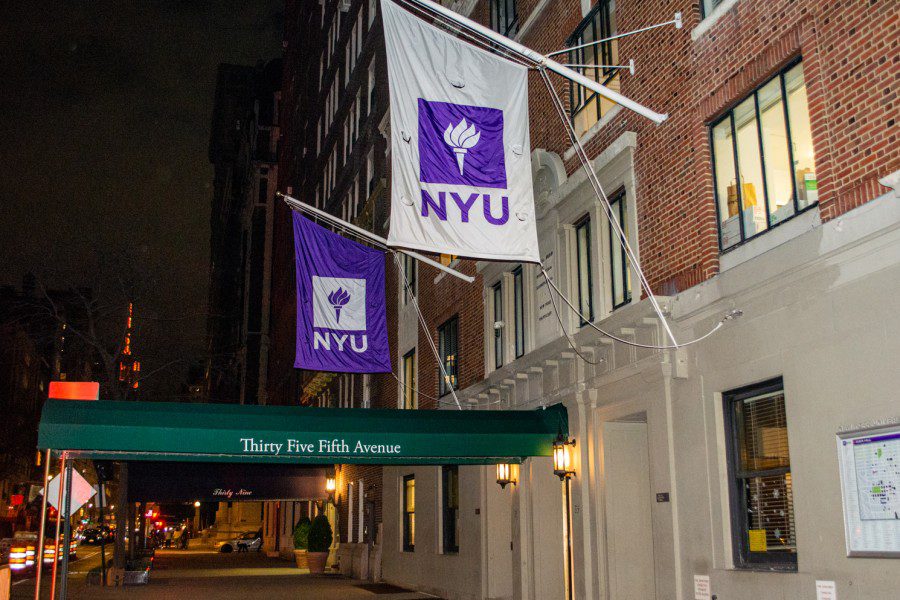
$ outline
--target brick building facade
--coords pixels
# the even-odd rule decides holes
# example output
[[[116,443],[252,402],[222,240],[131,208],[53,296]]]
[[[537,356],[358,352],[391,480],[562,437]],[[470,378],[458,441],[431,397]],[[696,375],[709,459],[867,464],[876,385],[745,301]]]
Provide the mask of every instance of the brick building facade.
[[[670,118],[658,126],[614,104],[597,103],[555,76],[554,84],[660,304],[681,343],[704,335],[732,309],[745,313],[703,343],[673,351],[622,345],[586,326],[586,321],[625,340],[652,346],[668,343],[603,208],[592,193],[538,72],[529,81],[532,157],[541,256],[553,280],[585,314],[585,319],[554,302],[536,266],[455,260],[452,265],[477,279],[468,285],[424,265],[415,266],[416,297],[428,329],[423,331],[391,260],[388,264],[388,323],[395,375],[353,377],[294,373],[294,288],[289,210],[276,208],[270,401],[328,406],[450,409],[427,337],[442,350],[441,325],[458,318],[453,358],[464,407],[533,409],[560,401],[567,406],[578,451],[569,507],[545,459],[526,460],[518,485],[501,491],[488,467],[460,467],[456,500],[459,528],[447,545],[445,473],[435,467],[338,467],[341,569],[455,598],[548,598],[691,597],[695,576],[709,576],[719,597],[811,597],[815,579],[836,579],[840,597],[875,597],[898,584],[884,569],[886,559],[846,557],[834,434],[859,423],[889,421],[890,340],[898,319],[883,309],[897,291],[898,254],[896,189],[900,157],[896,126],[898,9],[890,2],[712,0],[644,1],[459,0],[445,4],[543,53],[682,17],[683,27],[666,26],[600,46],[595,63],[635,64],[635,71],[588,68],[588,74]],[[386,68],[378,3],[370,0],[287,2],[279,189],[379,233],[386,228],[390,179]],[[728,449],[742,436],[764,436],[770,446],[758,459],[772,468],[742,479],[741,456]],[[408,549],[403,500],[409,480],[416,486],[416,543]],[[734,415],[757,405],[776,417],[751,431]],[[565,519],[572,520],[572,539],[565,538]],[[573,53],[568,63],[593,60]],[[747,494],[762,482],[769,491]],[[411,400],[405,382],[418,391]]]

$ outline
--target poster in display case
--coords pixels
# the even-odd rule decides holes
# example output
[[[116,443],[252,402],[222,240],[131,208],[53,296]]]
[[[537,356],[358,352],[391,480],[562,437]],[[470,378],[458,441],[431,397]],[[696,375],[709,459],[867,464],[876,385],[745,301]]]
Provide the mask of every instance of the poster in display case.
[[[837,439],[841,476],[847,555],[853,557],[900,557],[900,425],[887,426],[839,433]]]

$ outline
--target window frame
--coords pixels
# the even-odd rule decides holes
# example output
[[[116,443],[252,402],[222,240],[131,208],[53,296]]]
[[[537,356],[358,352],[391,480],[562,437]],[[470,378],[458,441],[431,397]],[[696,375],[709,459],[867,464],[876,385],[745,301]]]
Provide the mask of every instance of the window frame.
[[[616,34],[613,30],[611,15],[615,9],[613,0],[599,0],[576,27],[566,40],[566,47],[578,46],[584,43],[583,34],[591,27],[594,41],[611,37]],[[567,51],[566,57],[569,64],[585,64],[612,65],[614,40],[585,48]],[[590,92],[574,82],[569,81],[569,117],[574,125],[577,114],[589,106],[594,99],[598,100],[596,104],[597,115],[595,123],[603,117],[597,92]],[[608,87],[614,78],[619,75],[619,69],[597,67],[590,69],[575,69],[581,74]],[[581,56],[588,50],[594,52],[595,63],[587,63]],[[595,26],[599,15],[599,27]]]
[[[491,328],[493,331],[493,337],[494,369],[500,369],[505,363],[503,331],[505,327],[505,322],[503,320],[503,290],[502,281],[499,281],[491,287],[492,293],[492,305],[493,319]],[[495,325],[499,322],[503,323],[504,327],[499,328]]]
[[[402,492],[403,498],[401,507],[402,513],[402,550],[405,552],[415,552],[415,474],[409,474],[402,477]],[[409,510],[408,496],[407,492],[408,482],[412,482],[413,504],[412,510]]]
[[[417,260],[406,253],[402,253],[402,257],[403,273],[409,285],[402,285],[402,297],[403,305],[408,305],[417,294]]]
[[[728,109],[708,124],[708,139],[710,151],[713,194],[716,212],[718,242],[720,254],[729,252],[763,235],[819,205],[818,198],[801,209],[799,205],[799,196],[796,179],[793,142],[785,79],[785,75],[804,61],[800,55],[789,62],[776,73],[731,104]],[[717,159],[714,147],[714,129],[726,120],[730,121],[732,153],[730,158],[733,162],[735,177],[740,180],[740,168],[734,110],[751,97],[754,99],[754,106],[762,176],[762,197],[758,201],[764,204],[767,228],[748,237],[746,236],[744,219],[741,215],[743,210],[743,185],[737,185],[737,190],[740,240],[727,248],[722,247],[722,219],[720,201],[716,176]],[[777,78],[779,79],[789,165],[791,165],[791,184],[794,213],[773,224],[769,203],[765,156],[758,92]],[[804,69],[804,88],[806,85],[806,74]]]
[[[490,0],[488,8],[490,15],[490,25],[491,29],[506,37],[513,37],[518,33],[519,23],[517,0]],[[502,26],[500,22],[500,10],[501,2],[506,8],[506,19]],[[510,6],[512,9],[512,19],[509,18],[509,12]]]
[[[451,377],[451,381],[448,386],[442,375],[440,367],[437,368],[439,396],[442,397],[451,393],[451,390],[459,390],[459,318],[457,314],[442,323],[438,328],[438,345],[439,355],[447,375]],[[453,359],[449,364],[446,359],[447,354],[444,345],[444,338],[448,333],[452,333],[446,343],[450,343],[454,349],[452,353]]]
[[[441,470],[441,504],[442,518],[441,522],[442,530],[442,553],[447,554],[459,554],[459,538],[457,529],[460,513],[459,503],[460,499],[459,490],[459,465],[442,465]],[[455,474],[455,506],[450,506],[450,500],[448,480],[450,474]]]
[[[748,536],[744,534],[749,530],[747,500],[742,484],[746,480],[759,477],[788,474],[792,472],[789,446],[788,467],[742,472],[740,468],[740,443],[741,437],[734,413],[735,406],[745,400],[780,392],[783,396],[785,391],[782,377],[778,377],[763,382],[742,387],[722,394],[726,442],[726,449],[732,545],[734,568],[744,570],[756,570],[797,572],[797,553],[750,553]],[[794,510],[794,533],[796,539],[796,513],[792,495],[792,510]]]
[[[405,410],[414,410],[418,409],[418,399],[416,381],[416,348],[414,347],[402,356],[402,395],[401,400],[402,404],[401,408]],[[407,400],[411,398],[411,406]]]
[[[592,260],[591,254],[592,250],[591,237],[591,219],[589,213],[576,221],[573,226],[575,234],[575,275],[578,299],[579,318],[580,326],[583,326],[594,320],[594,316]],[[581,260],[580,233],[582,229],[586,229],[585,242],[587,246],[585,255],[587,258],[587,295],[588,315],[581,314],[583,296],[580,258]],[[587,316],[587,320],[583,317]]]
[[[613,311],[632,302],[632,291],[629,260],[624,248],[624,244],[627,240],[628,229],[627,225],[628,213],[626,189],[622,188],[611,196],[609,203],[614,215],[618,220],[624,234],[623,236],[618,235],[610,221],[608,225],[609,246],[610,258],[609,263],[610,281],[610,303]],[[616,302],[617,289],[613,272],[616,267],[614,259],[614,246],[617,239],[621,247],[621,278],[624,288],[621,302]]]
[[[520,265],[512,271],[513,285],[513,341],[514,357],[519,358],[525,354],[526,348],[525,313],[524,284],[524,276],[523,267]]]

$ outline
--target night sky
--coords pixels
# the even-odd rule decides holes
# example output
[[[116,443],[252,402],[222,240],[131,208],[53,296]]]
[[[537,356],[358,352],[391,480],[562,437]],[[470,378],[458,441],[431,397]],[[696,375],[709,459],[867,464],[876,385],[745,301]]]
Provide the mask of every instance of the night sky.
[[[217,64],[224,62],[249,65],[281,55],[282,2],[275,0],[156,1],[122,2],[57,0],[52,2],[5,3],[0,29],[0,284],[20,285],[23,273],[33,271],[49,285],[93,279],[90,271],[97,257],[108,252],[126,253],[146,270],[148,279],[156,283],[135,316],[147,318],[136,348],[146,371],[173,356],[191,356],[203,353],[209,262],[209,214],[212,173],[207,154]],[[164,400],[184,373],[165,373],[146,386]]]

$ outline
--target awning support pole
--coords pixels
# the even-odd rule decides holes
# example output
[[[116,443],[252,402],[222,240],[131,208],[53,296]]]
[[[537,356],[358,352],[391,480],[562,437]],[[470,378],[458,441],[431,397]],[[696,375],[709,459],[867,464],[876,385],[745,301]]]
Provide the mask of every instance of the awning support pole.
[[[66,600],[67,596],[68,573],[71,542],[71,519],[70,519],[72,495],[73,463],[72,459],[65,460],[65,497],[61,512],[65,519],[63,528],[64,530],[62,546],[62,570],[60,584],[60,600]]]
[[[43,487],[41,506],[41,521],[39,529],[39,538],[36,547],[36,553],[35,557],[36,565],[35,600],[40,600],[41,581],[46,530],[46,524],[48,499],[48,490],[51,455],[51,449],[47,449],[44,456]]]
[[[615,103],[623,106],[659,124],[668,118],[667,114],[658,113],[591,79],[543,55],[449,9],[431,0],[404,0],[409,4],[417,6],[427,11],[438,15],[455,24],[475,32],[494,43],[538,66],[542,66],[551,71],[581,86],[586,88]]]
[[[381,246],[407,255],[469,283],[474,282],[474,277],[468,276],[461,273],[429,258],[415,252],[403,249],[390,247],[386,239],[337,217],[303,202],[293,197],[277,191],[276,195],[282,197],[291,208],[299,212],[304,212],[315,215],[325,220],[347,229]]]
[[[54,600],[56,596],[57,572],[59,552],[59,542],[61,522],[61,516],[63,500],[63,495],[66,481],[65,468],[67,452],[63,451],[60,458],[60,481],[57,506],[60,508],[57,511],[57,518],[53,543],[54,550],[53,555],[52,577],[51,582],[50,600]]]

